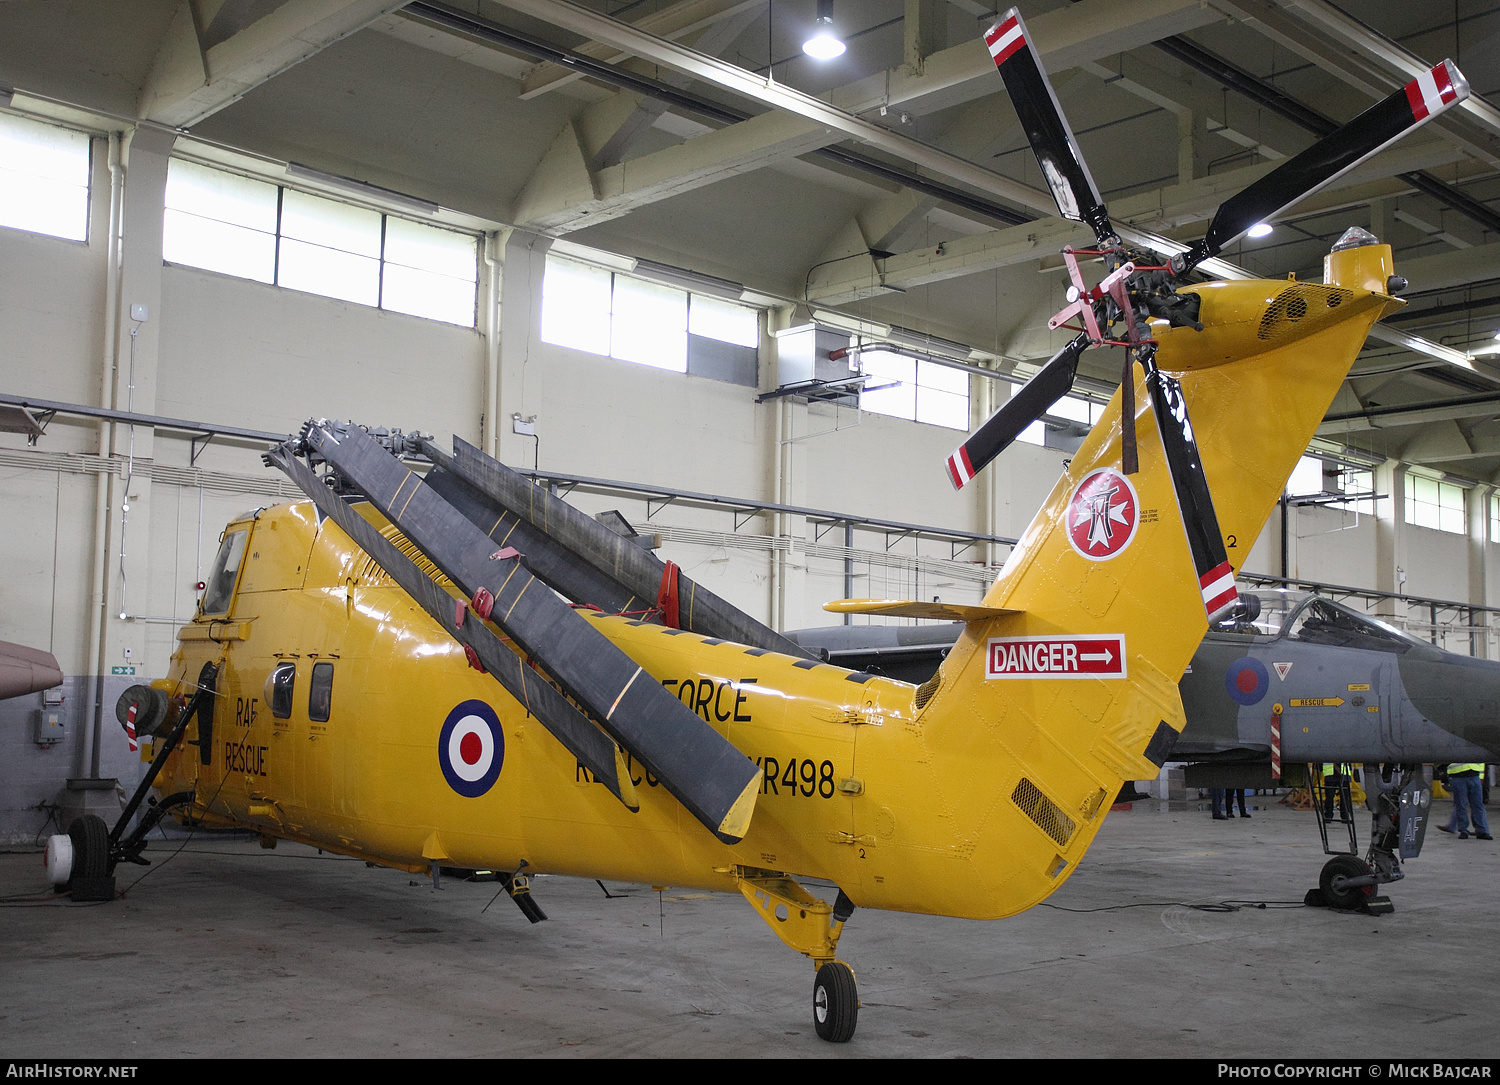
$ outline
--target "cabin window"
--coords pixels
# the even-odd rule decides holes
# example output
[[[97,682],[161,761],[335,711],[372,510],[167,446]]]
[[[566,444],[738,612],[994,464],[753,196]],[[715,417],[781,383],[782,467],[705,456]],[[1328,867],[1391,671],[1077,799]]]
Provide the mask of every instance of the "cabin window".
[[[277,665],[270,677],[267,690],[267,696],[273,716],[279,719],[288,719],[291,715],[296,674],[294,663],[284,662]]]
[[[334,665],[330,662],[318,662],[313,665],[310,683],[308,710],[309,719],[313,722],[327,722],[331,714],[331,694],[333,679]]]
[[[202,602],[202,613],[206,615],[227,614],[243,557],[248,536],[248,529],[241,529],[226,535],[216,556]]]

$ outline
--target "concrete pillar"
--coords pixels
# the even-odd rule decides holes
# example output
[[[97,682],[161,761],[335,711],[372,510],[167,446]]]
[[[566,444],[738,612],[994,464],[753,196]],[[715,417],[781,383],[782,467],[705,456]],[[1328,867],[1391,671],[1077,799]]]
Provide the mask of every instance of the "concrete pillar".
[[[1489,539],[1490,509],[1495,487],[1480,485],[1466,492],[1466,509],[1468,533],[1467,557],[1468,561],[1468,601],[1477,605],[1487,604],[1487,544]],[[1466,643],[1451,644],[1450,650],[1461,652],[1468,650],[1471,655],[1486,656],[1486,637],[1471,633]],[[1475,612],[1471,625],[1485,624],[1484,612]]]
[[[946,25],[948,3],[944,0],[905,0],[904,35],[904,63],[909,70],[915,73],[921,72],[926,58],[946,47],[947,42]]]
[[[99,452],[118,464],[114,472],[101,478],[94,529],[95,575],[91,603],[93,613],[89,665],[93,699],[87,712],[89,739],[80,744],[74,779],[99,776],[103,727],[114,725],[113,705],[120,692],[135,680],[128,668],[144,667],[145,627],[133,620],[151,614],[149,590],[150,471],[136,469],[150,464],[154,456],[154,430],[117,423],[101,424]],[[112,194],[110,253],[104,286],[107,349],[101,383],[100,405],[117,410],[155,414],[160,333],[163,219],[168,161],[177,133],[142,123],[118,144],[117,194]],[[64,798],[65,818],[100,807],[108,813],[116,808],[113,794],[70,787]]]
[[[1376,493],[1388,494],[1388,500],[1377,503],[1375,588],[1384,592],[1405,593],[1405,501],[1406,467],[1398,460],[1387,460],[1374,471]],[[1389,617],[1402,616],[1392,602],[1384,601],[1376,606],[1376,614]]]
[[[982,484],[975,487],[981,499],[983,531],[989,535],[1018,535],[1010,521],[1010,508],[1012,493],[1011,477],[1001,461],[996,461],[982,475]],[[971,434],[1007,402],[1017,387],[1004,381],[975,377],[972,382],[970,429]],[[986,543],[982,551],[986,561],[992,565],[1003,561],[1008,555],[1008,548],[996,543]]]
[[[1372,199],[1369,203],[1370,222],[1369,229],[1381,242],[1390,244],[1395,222],[1392,213],[1395,209],[1394,200],[1390,198]]]
[[[781,504],[806,506],[806,485],[805,456],[800,439],[807,434],[807,403],[792,396],[766,402],[774,420],[767,450],[771,501]],[[788,549],[772,554],[770,585],[770,624],[777,632],[807,624],[803,619],[806,571],[805,554],[801,553],[806,536],[806,517],[779,512],[772,517],[772,535],[786,541]],[[762,340],[762,391],[773,390],[781,384],[778,341],[774,333],[792,326],[797,312],[791,306],[767,312],[767,333]]]
[[[1197,175],[1197,163],[1201,126],[1195,113],[1190,110],[1183,110],[1177,114],[1178,138],[1178,184],[1184,184],[1194,179]]]
[[[483,258],[479,288],[481,310],[477,323],[485,339],[484,399],[482,409],[481,448],[491,456],[499,457],[499,435],[507,426],[501,410],[500,365],[502,329],[501,305],[504,294],[503,272],[506,246],[512,232],[510,227],[486,233],[481,243]]]
[[[493,392],[496,458],[517,469],[529,469],[539,462],[540,439],[514,433],[511,417],[519,412],[523,417],[539,414],[539,405],[526,399],[524,376],[527,360],[539,349],[543,284],[550,238],[514,229],[496,242],[499,253],[498,328],[499,343]],[[546,419],[538,419],[538,435],[545,435]],[[560,439],[564,435],[551,431]]]

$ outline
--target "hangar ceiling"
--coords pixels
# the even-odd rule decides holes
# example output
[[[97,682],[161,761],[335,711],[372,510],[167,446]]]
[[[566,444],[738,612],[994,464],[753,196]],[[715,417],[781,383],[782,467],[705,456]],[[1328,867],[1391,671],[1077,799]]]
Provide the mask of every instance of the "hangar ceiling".
[[[0,89],[15,91],[14,108],[45,114],[73,105],[103,120],[144,118],[250,153],[368,182],[474,216],[733,280],[759,291],[842,310],[968,344],[1025,370],[1062,344],[1045,330],[1045,318],[1065,303],[1057,248],[1086,235],[1057,219],[980,36],[996,17],[986,0],[838,0],[833,13],[849,51],[825,63],[801,55],[815,0],[416,0],[2,0],[0,13]],[[1472,99],[1278,218],[1269,238],[1236,243],[1224,257],[1257,276],[1319,278],[1323,254],[1348,225],[1364,226],[1394,245],[1410,305],[1386,324],[1423,344],[1371,340],[1321,430],[1331,442],[1481,480],[1500,480],[1500,353],[1500,259],[1500,109],[1500,1],[1286,0],[1023,0],[1021,8],[1115,221],[1181,241],[1196,240],[1219,201],[1444,57],[1454,58],[1475,91]],[[1086,356],[1084,369],[1104,380],[1119,367],[1102,351]]]

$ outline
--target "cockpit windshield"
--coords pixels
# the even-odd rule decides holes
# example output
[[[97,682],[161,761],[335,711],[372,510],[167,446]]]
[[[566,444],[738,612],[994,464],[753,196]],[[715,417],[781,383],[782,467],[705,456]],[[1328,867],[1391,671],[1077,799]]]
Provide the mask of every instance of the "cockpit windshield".
[[[226,534],[215,560],[202,600],[202,615],[224,614],[228,612],[249,533],[248,529],[239,529]]]
[[[1309,643],[1402,652],[1425,643],[1380,620],[1356,612],[1338,603],[1309,593],[1282,589],[1254,589],[1240,592],[1238,601],[1228,616],[1213,627],[1213,632],[1265,636],[1283,636]]]
[[[1238,601],[1227,616],[1212,627],[1212,632],[1233,633],[1250,636],[1274,636],[1279,634],[1286,621],[1309,597],[1307,593],[1276,589],[1240,590]]]
[[[1370,649],[1404,654],[1414,647],[1423,647],[1425,643],[1377,619],[1357,613],[1343,606],[1314,596],[1292,617],[1288,635],[1295,640],[1323,645]]]

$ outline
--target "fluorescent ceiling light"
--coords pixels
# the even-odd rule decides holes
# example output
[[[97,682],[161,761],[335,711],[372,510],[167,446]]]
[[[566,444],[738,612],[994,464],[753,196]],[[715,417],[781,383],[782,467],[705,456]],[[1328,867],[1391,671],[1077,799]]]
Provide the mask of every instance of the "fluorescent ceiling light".
[[[1262,222],[1252,225],[1247,231],[1247,236],[1251,238],[1261,238],[1269,235],[1272,231],[1272,227],[1268,224]]]
[[[842,55],[846,50],[846,45],[837,35],[833,25],[832,14],[832,0],[819,0],[813,35],[806,40],[802,46],[804,53],[815,59],[828,60]]]

